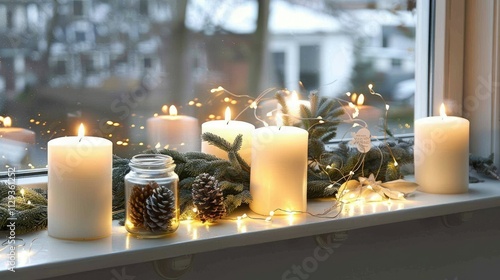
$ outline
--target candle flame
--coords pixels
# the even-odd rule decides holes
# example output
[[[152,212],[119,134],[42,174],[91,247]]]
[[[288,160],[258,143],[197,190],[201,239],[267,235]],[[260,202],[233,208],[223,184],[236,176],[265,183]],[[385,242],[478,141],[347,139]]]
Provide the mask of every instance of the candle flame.
[[[281,112],[278,112],[276,115],[275,119],[276,123],[276,124],[280,129],[282,125],[283,127],[283,120]]]
[[[229,122],[231,119],[231,111],[229,107],[230,106],[228,106],[225,111],[225,121]]]
[[[81,123],[78,130],[78,137],[80,138],[80,142],[81,140],[84,136],[84,133],[85,131],[83,123]]]
[[[159,149],[161,146],[160,142],[158,142],[155,146],[156,149]]]
[[[357,105],[360,106],[364,104],[364,102],[365,98],[363,94],[360,94],[358,97],[357,101]]]
[[[163,105],[161,110],[163,110],[161,111],[165,114],[167,114],[168,110],[168,106],[167,105]]]
[[[12,125],[12,121],[10,117],[5,117],[3,120],[4,127],[10,127]]]
[[[443,102],[440,107],[440,115],[441,117],[445,117],[447,116],[446,113],[445,106]]]
[[[357,93],[352,93],[354,94],[350,95],[351,99],[352,102],[356,102],[358,96]]]
[[[298,102],[299,98],[298,93],[296,91],[292,91],[291,95],[290,96],[290,100],[293,102]]]
[[[177,112],[178,114],[176,107],[173,105],[171,105],[169,109],[169,112],[170,116],[177,116]]]

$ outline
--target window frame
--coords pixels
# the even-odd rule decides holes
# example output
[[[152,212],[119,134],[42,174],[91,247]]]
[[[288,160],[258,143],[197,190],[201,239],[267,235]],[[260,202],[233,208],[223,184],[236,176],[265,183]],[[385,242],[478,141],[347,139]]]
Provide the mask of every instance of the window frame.
[[[478,1],[454,0],[431,0],[430,5],[434,6],[434,37],[431,69],[429,73],[432,78],[428,106],[430,110],[427,115],[438,115],[438,107],[443,101],[451,105],[451,114],[466,117],[470,122],[470,153],[480,156],[488,156],[495,153],[494,164],[500,167],[500,30],[500,2],[492,0]]]
[[[415,108],[415,119],[437,114],[437,106],[444,100],[450,101],[455,104],[453,113],[460,116],[464,115],[463,107],[464,99],[474,97],[474,91],[469,90],[482,86],[487,86],[491,93],[488,102],[480,102],[481,109],[475,111],[470,118],[471,124],[471,152],[479,155],[486,156],[494,152],[497,156],[495,160],[495,165],[500,166],[500,104],[500,61],[500,4],[492,0],[487,0],[479,4],[464,0],[417,0],[416,62],[415,77],[416,81]],[[467,39],[466,31],[484,30],[485,24],[487,32],[478,32],[481,38],[493,37],[489,45],[479,44]],[[476,77],[485,71],[491,73],[491,78],[488,85],[483,85]],[[46,168],[31,170],[23,170],[20,174],[33,175],[46,172]],[[472,69],[466,67],[475,61],[476,65],[485,65]],[[490,50],[486,56],[479,56],[483,49]],[[483,133],[474,133],[477,127],[483,128]],[[482,22],[480,17],[486,16],[488,20]],[[487,123],[482,123],[484,118],[488,119]],[[487,143],[482,145],[486,138]]]

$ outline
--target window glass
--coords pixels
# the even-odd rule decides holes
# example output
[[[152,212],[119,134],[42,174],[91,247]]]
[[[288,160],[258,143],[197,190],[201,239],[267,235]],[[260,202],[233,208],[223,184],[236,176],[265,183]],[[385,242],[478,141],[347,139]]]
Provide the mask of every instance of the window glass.
[[[309,91],[318,90],[322,96],[350,100],[345,93],[365,94],[365,101],[360,116],[370,119],[370,129],[374,135],[383,135],[376,127],[385,107],[382,101],[369,94],[368,83],[390,104],[389,124],[394,133],[412,132],[413,100],[415,92],[414,67],[415,26],[416,22],[415,0],[376,1],[316,0],[312,1],[282,0],[261,1],[251,0],[232,0],[210,1],[198,0],[176,1],[161,0],[107,1],[102,0],[82,1],[0,1],[0,122],[0,164],[24,169],[46,167],[47,142],[52,138],[76,134],[79,124],[85,123],[87,134],[109,138],[114,144],[114,152],[121,156],[129,157],[155,145],[147,140],[147,119],[163,114],[162,105],[176,105],[179,114],[194,116],[201,122],[224,118],[224,109],[230,105],[234,116],[245,111],[237,118],[261,126],[250,110],[243,111],[260,93],[273,87],[268,97],[272,98],[276,90],[284,88],[298,92],[300,99],[307,99]],[[235,94],[251,96],[245,98],[210,91],[220,86]],[[265,115],[266,107],[258,109]]]

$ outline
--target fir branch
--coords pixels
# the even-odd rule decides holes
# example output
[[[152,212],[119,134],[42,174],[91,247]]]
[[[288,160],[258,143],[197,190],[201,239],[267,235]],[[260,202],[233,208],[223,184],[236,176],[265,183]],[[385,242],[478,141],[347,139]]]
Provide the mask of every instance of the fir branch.
[[[281,92],[277,92],[275,96],[276,100],[277,100],[281,107],[281,111],[283,114],[282,118],[284,127],[285,126],[291,126],[293,125],[293,121],[291,116],[290,115],[289,109],[283,94]]]
[[[497,172],[497,168],[494,164],[494,154],[490,154],[490,156],[488,157],[475,156],[471,155],[469,157],[469,166],[478,172],[478,173],[497,180],[500,180],[500,177]]]
[[[331,185],[329,181],[325,180],[317,180],[313,181],[308,181],[307,186],[307,196],[309,199],[314,198],[321,198],[325,197],[325,190]],[[330,196],[334,195],[334,191],[331,195]]]
[[[219,187],[223,192],[225,194],[236,194],[241,192],[246,189],[245,185],[241,184],[243,183],[238,183],[227,181],[219,181]]]
[[[324,143],[320,140],[319,139],[311,138],[308,142],[308,157],[314,159],[320,159],[321,157],[325,152],[325,147]]]
[[[23,234],[47,228],[47,206],[39,205],[32,208],[22,211],[14,210],[13,214],[15,215],[12,217],[16,219],[16,234],[20,235]],[[7,226],[7,222],[2,223],[4,224],[0,224],[0,230],[8,230]],[[1,216],[5,215],[5,211],[1,210]]]
[[[244,171],[250,173],[251,168],[247,162],[241,157],[239,153],[235,153],[236,158],[239,164]]]
[[[309,128],[311,125],[311,119],[314,119],[312,111],[306,106],[304,104],[300,104],[300,115],[302,119],[302,123],[305,128]]]
[[[318,104],[318,99],[319,97],[317,92],[316,91],[312,91],[309,96],[310,106],[311,117],[316,116],[317,116]]]
[[[10,193],[11,195],[14,190],[15,192],[14,196],[17,197],[21,197],[21,189],[24,189],[24,197],[26,202],[30,200],[32,204],[47,205],[47,199],[42,195],[33,189],[29,188],[21,188],[15,185],[13,191],[10,187],[12,185],[10,185],[5,182],[0,182],[0,200],[7,199],[8,199]]]
[[[9,209],[0,205],[0,232],[7,224],[7,220],[10,216],[10,214],[8,210]]]
[[[234,169],[237,171],[235,172],[239,172],[243,169],[238,161],[238,157],[237,159],[236,154],[234,151],[230,151],[229,153],[228,151],[228,157],[229,161]]]
[[[252,200],[252,198],[249,191],[245,190],[240,193],[236,195],[227,195],[224,200],[224,204],[226,209],[227,215],[228,215],[243,204],[249,204]]]
[[[237,152],[241,149],[242,145],[243,136],[242,134],[238,134],[235,138],[231,147],[229,151],[236,152]]]
[[[188,158],[180,152],[175,150],[163,149],[159,151],[159,153],[165,155],[170,156],[177,165],[182,163],[186,163],[188,160]]]
[[[324,102],[320,103],[320,107],[318,109],[317,116],[320,116],[324,118],[324,119],[328,119],[330,116],[330,111],[335,107],[336,103],[335,101],[321,98],[321,100]],[[324,100],[326,101],[323,101]]]
[[[228,141],[223,138],[219,136],[209,132],[206,132],[202,134],[202,139],[203,141],[207,141],[210,144],[208,145],[213,145],[222,150],[228,152],[231,150],[232,146]]]
[[[185,163],[191,160],[198,159],[209,161],[220,160],[219,158],[213,155],[200,152],[187,152],[183,155],[186,159]]]

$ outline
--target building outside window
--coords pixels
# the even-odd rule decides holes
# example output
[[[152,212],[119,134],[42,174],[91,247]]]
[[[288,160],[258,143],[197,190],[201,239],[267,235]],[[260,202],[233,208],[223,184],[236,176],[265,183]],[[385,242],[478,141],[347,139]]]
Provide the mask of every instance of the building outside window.
[[[317,90],[322,96],[347,100],[346,92],[368,94],[368,84],[373,84],[391,106],[389,117],[390,129],[397,133],[411,133],[413,128],[415,87],[415,30],[417,18],[414,1],[399,0],[389,5],[383,1],[323,1],[271,0],[265,8],[266,1],[235,1],[231,0],[212,2],[192,0],[181,3],[166,1],[41,1],[19,4],[9,1],[0,1],[0,12],[17,17],[5,22],[37,22],[38,29],[27,38],[22,29],[0,31],[2,42],[0,46],[0,81],[4,82],[0,96],[0,116],[11,116],[14,125],[35,131],[37,143],[30,146],[19,163],[2,159],[3,166],[18,165],[23,168],[45,168],[47,142],[56,137],[75,134],[78,124],[82,122],[88,126],[89,134],[102,135],[113,142],[118,155],[129,157],[151,147],[146,138],[146,119],[160,113],[162,105],[176,105],[180,113],[197,117],[201,122],[223,118],[224,108],[229,104],[235,112],[242,111],[249,103],[248,99],[236,98],[227,101],[210,93],[211,89],[221,86],[237,94],[255,97],[268,88],[296,90],[302,99],[307,99],[309,92]],[[129,96],[138,90],[144,91],[147,97],[133,106],[126,117],[112,109],[113,102]],[[380,100],[367,98],[365,104],[383,111],[384,105]],[[239,119],[260,125],[248,109]],[[382,135],[377,116],[371,129],[374,135]],[[16,63],[24,65],[21,71],[14,70]],[[102,128],[107,121],[117,125]],[[254,63],[262,58],[262,64]]]

